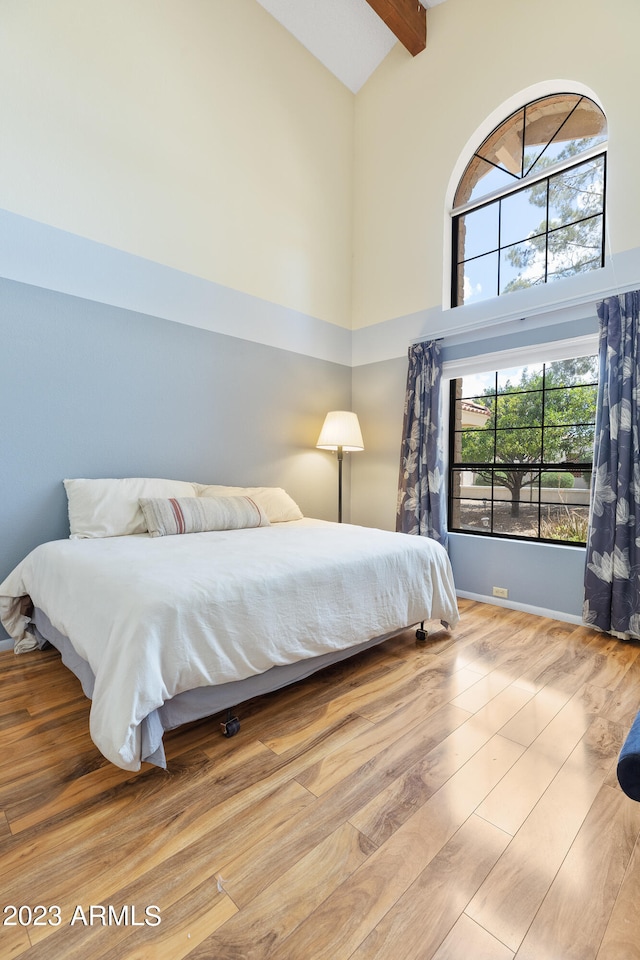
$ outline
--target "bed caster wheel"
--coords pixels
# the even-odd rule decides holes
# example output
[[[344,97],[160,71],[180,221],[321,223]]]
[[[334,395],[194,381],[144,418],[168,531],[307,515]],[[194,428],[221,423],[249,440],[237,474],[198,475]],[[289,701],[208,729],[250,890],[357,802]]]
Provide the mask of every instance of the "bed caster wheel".
[[[224,736],[228,738],[235,736],[240,730],[240,720],[236,717],[232,717],[221,724],[221,729]]]
[[[416,641],[419,643],[426,643],[428,638],[428,632],[422,628],[418,628],[416,631]]]

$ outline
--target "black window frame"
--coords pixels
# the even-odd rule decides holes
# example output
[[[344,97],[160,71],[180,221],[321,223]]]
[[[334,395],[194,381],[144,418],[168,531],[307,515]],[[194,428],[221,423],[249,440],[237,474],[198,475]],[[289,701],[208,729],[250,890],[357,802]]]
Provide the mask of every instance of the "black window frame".
[[[499,428],[497,415],[493,419],[493,461],[465,461],[456,458],[456,440],[463,432],[461,423],[462,395],[458,396],[458,390],[463,378],[455,378],[450,381],[448,483],[448,532],[501,539],[554,544],[584,548],[586,540],[565,539],[541,535],[543,520],[543,508],[551,505],[553,501],[543,499],[542,491],[547,488],[541,483],[544,473],[566,473],[592,476],[593,460],[578,460],[548,461],[544,459],[544,433],[546,429],[555,429],[558,425],[545,424],[545,396],[552,390],[572,390],[587,386],[597,389],[597,380],[561,386],[547,386],[545,378],[549,363],[542,362],[542,388],[534,390],[520,390],[512,387],[507,391],[498,391],[498,376],[502,370],[495,371],[495,391],[492,395],[497,406],[498,397],[516,394],[541,393],[541,422],[538,428],[525,425],[521,427]],[[511,502],[495,495],[496,486],[504,489],[504,485],[498,484],[492,479],[490,497],[482,498],[483,505],[489,505],[488,528],[463,526],[453,519],[460,514],[455,510],[455,504],[469,498],[456,495],[456,490],[460,489],[456,482],[456,475],[460,476],[465,472],[476,472],[481,470],[494,476],[510,469],[515,473],[522,471],[523,476],[528,473],[537,472],[537,515],[537,536],[495,530],[496,504]],[[502,461],[496,460],[498,434],[501,429],[518,430],[540,429],[541,455],[537,462]],[[595,410],[594,421],[561,424],[564,427],[593,427],[595,437]],[[586,506],[587,515],[590,508],[591,489],[588,483],[589,495]]]

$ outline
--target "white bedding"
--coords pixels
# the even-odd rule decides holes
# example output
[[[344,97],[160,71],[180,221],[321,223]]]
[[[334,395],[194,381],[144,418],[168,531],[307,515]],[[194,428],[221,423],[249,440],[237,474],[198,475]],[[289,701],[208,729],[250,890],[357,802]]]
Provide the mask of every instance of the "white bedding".
[[[104,756],[123,769],[140,769],[140,724],[146,716],[174,695],[194,688],[237,680],[285,664],[346,648],[426,619],[440,619],[452,626],[459,620],[449,557],[440,545],[430,539],[308,519],[251,529],[154,538],[145,534],[89,540],[64,540],[45,543],[33,550],[0,585],[0,618],[17,645],[28,643],[25,597],[46,613],[53,626],[69,639],[96,676],[89,724],[92,738]]]

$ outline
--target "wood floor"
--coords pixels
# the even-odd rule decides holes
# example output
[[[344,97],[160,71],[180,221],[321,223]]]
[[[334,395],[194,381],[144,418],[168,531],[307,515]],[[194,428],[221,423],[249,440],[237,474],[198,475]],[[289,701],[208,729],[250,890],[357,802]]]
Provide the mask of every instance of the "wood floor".
[[[640,957],[640,806],[623,795],[614,776],[618,751],[640,703],[640,645],[615,641],[592,630],[461,600],[461,623],[451,635],[435,623],[426,646],[417,646],[413,630],[285,691],[250,702],[241,709],[242,730],[234,740],[221,737],[217,722],[202,722],[166,736],[169,771],[147,767],[137,775],[121,771],[100,758],[88,735],[88,703],[55,652],[0,656],[0,957],[30,960],[393,960],[629,960]]]

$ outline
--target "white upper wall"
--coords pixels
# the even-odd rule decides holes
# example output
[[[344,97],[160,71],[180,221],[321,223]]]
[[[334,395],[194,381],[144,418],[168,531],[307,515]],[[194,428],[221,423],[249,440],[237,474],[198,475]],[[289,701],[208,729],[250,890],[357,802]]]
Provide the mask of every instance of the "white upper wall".
[[[435,308],[444,302],[443,285],[448,245],[448,193],[462,154],[489,117],[503,106],[505,117],[522,91],[552,81],[594,91],[609,120],[608,238],[614,255],[640,249],[640,192],[637,188],[637,159],[640,149],[640,126],[636,121],[635,98],[640,85],[640,61],[635,50],[640,26],[639,0],[620,0],[608,5],[596,0],[540,0],[534,5],[508,0],[451,0],[428,12],[427,49],[413,60],[398,44],[356,97],[353,329]]]
[[[414,59],[398,43],[356,97],[254,0],[1,0],[0,11],[0,209],[51,227],[294,312],[289,320],[305,327],[293,349],[327,357],[324,330],[343,336],[353,326],[353,360],[358,364],[405,354],[408,340],[461,327],[478,329],[498,312],[528,315],[529,299],[580,298],[582,290],[640,279],[640,195],[634,179],[640,142],[633,101],[640,79],[640,65],[633,46],[640,27],[639,0],[618,0],[606,7],[600,0],[540,0],[534,9],[514,0],[449,0],[429,10],[427,49]],[[497,309],[493,301],[457,309],[455,321],[441,312],[448,254],[448,201],[468,151],[488,122],[522,102],[523,91],[555,83],[594,93],[609,119],[608,238],[619,267],[562,282],[547,290],[522,291]],[[279,323],[275,341],[270,330],[255,332],[262,315],[245,330],[236,316],[175,316],[170,317],[205,326],[270,343],[288,342],[287,324]],[[5,275],[35,283],[52,260],[34,251],[29,263]],[[58,285],[45,277],[41,284],[92,298],[79,265],[78,278]],[[141,310],[158,308],[124,296],[113,302]],[[308,317],[317,323],[311,336],[305,325]],[[114,279],[103,283],[116,294]],[[92,294],[108,301],[109,291]]]
[[[1,0],[0,21],[0,208],[346,328],[350,325],[352,228],[353,95],[253,0]]]

